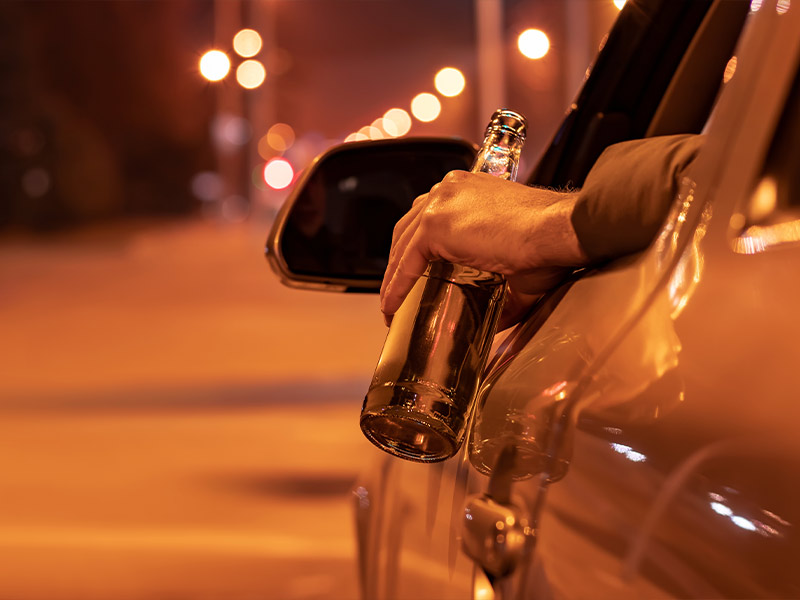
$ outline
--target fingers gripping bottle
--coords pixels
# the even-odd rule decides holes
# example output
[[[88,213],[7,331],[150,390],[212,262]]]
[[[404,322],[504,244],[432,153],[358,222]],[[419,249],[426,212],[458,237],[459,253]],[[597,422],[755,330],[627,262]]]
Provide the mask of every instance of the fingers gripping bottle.
[[[504,300],[506,283],[502,275],[442,261],[433,261],[415,285],[393,318],[376,370],[362,408],[360,426],[367,438],[380,448],[396,456],[413,461],[430,462],[443,460],[454,455],[463,441],[481,375],[486,363]],[[511,180],[515,179],[526,129],[524,116],[509,110],[497,110],[488,125],[485,139],[471,171],[485,173]]]

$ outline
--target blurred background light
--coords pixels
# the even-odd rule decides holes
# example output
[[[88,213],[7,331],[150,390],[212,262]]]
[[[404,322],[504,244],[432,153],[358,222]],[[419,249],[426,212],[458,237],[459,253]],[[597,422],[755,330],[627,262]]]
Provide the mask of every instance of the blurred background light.
[[[411,106],[411,111],[415,118],[423,122],[430,122],[436,119],[439,115],[441,111],[441,104],[438,98],[433,94],[425,92],[419,94],[412,99]]]
[[[268,160],[276,156],[278,152],[269,142],[269,138],[268,134],[264,134],[258,141],[257,146],[257,151],[260,157],[264,159],[264,160]]]
[[[199,68],[203,77],[210,81],[219,81],[227,75],[230,69],[231,64],[229,58],[224,52],[217,50],[212,50],[203,54],[199,62]]]
[[[191,188],[195,197],[205,202],[210,202],[221,199],[225,186],[224,182],[218,173],[211,171],[205,171],[195,174],[191,181]]]
[[[791,4],[791,0],[778,0],[777,7],[776,5],[776,10],[778,14],[785,14],[789,9]]]
[[[363,134],[365,136],[369,139],[376,140],[383,139],[384,136],[382,131],[376,127],[369,125],[361,128],[357,133]]]
[[[398,136],[403,136],[409,132],[412,124],[411,118],[408,113],[408,112],[401,108],[392,108],[385,113],[383,117],[385,121],[390,121],[395,125],[397,133],[395,134]]]
[[[763,1],[764,0],[752,0],[751,4],[750,5],[750,11],[752,12],[756,12],[761,8]]]
[[[437,91],[444,96],[451,97],[459,95],[465,89],[465,78],[461,71],[452,67],[447,67],[440,70],[436,75],[434,80]]]
[[[406,111],[401,108],[390,108],[382,117],[387,121],[391,121],[397,128],[397,137],[406,135],[411,129],[411,117]]]
[[[237,82],[243,87],[247,89],[254,89],[260,86],[266,78],[266,71],[262,63],[253,59],[247,59],[238,66],[236,73]]]
[[[225,150],[234,147],[242,146],[249,142],[251,135],[251,128],[249,122],[244,118],[228,113],[223,113],[216,116],[212,121],[211,126],[212,138],[218,148]]]
[[[350,134],[345,138],[344,142],[364,141],[369,139],[368,136],[360,132],[355,132]]]
[[[249,58],[258,54],[262,47],[262,40],[260,35],[254,29],[242,29],[233,37],[233,47],[235,52],[242,57]]]
[[[531,59],[539,59],[545,56],[548,52],[550,47],[550,43],[546,34],[540,30],[536,29],[527,29],[521,33],[518,39],[518,48],[523,55]]]
[[[294,176],[294,170],[292,166],[286,159],[280,158],[274,158],[266,163],[263,173],[265,183],[273,189],[278,190],[284,189],[292,183]]]
[[[283,123],[276,123],[270,127],[266,136],[266,141],[271,148],[280,152],[284,152],[292,146],[295,140],[295,133],[293,129],[290,125]]]
[[[380,129],[385,135],[385,137],[398,137],[398,128],[396,124],[392,121],[385,118],[378,118],[372,122],[371,126]]]
[[[43,167],[35,167],[28,170],[22,175],[21,186],[25,194],[32,198],[38,198],[44,196],[49,190],[51,186],[51,179],[49,174]]]
[[[613,0],[613,2],[615,6],[618,10],[621,10],[624,6],[626,2],[626,0]]]

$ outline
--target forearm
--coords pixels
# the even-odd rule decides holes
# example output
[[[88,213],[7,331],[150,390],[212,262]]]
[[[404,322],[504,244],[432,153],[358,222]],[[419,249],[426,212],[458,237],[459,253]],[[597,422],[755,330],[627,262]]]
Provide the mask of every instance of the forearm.
[[[527,214],[527,222],[524,226],[529,233],[525,241],[527,247],[522,253],[529,257],[528,271],[542,267],[575,267],[587,264],[588,258],[579,241],[576,230],[572,222],[572,216],[579,198],[579,192],[560,192],[542,188],[532,188],[532,192],[539,200],[540,208]]]

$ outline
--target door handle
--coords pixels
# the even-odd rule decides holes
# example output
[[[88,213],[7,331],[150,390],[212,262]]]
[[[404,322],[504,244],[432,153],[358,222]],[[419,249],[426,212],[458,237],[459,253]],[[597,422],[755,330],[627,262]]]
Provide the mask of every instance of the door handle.
[[[480,566],[491,579],[504,577],[512,573],[525,557],[529,556],[535,542],[535,535],[528,512],[513,502],[511,497],[512,475],[517,451],[515,446],[510,444],[501,451],[489,481],[487,493],[472,497],[467,501],[464,512],[462,546],[466,554]]]

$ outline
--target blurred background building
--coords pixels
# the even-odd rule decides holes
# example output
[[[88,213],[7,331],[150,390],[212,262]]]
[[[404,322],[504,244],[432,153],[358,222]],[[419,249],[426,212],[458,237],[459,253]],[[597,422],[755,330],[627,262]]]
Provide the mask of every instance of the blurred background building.
[[[2,110],[0,121],[0,226],[42,230],[125,216],[205,214],[235,220],[245,218],[253,208],[274,212],[294,178],[317,153],[349,136],[450,135],[480,141],[485,121],[497,105],[507,105],[529,116],[531,132],[524,165],[534,161],[552,134],[554,124],[567,107],[617,10],[612,0],[403,0],[171,0],[162,2],[13,0],[0,3]],[[383,129],[379,121],[393,107],[410,115],[408,125]],[[211,49],[224,61],[203,76],[199,60]],[[437,90],[435,76],[447,67],[461,80]],[[417,116],[411,109],[415,97],[419,103]],[[266,172],[267,162],[282,158]],[[528,39],[527,57],[520,44]]]

